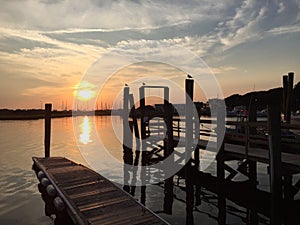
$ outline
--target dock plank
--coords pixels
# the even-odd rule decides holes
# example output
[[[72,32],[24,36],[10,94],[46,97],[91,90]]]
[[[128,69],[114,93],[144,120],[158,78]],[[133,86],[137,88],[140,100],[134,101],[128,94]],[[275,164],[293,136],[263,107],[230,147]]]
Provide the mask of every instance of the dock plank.
[[[139,203],[131,196],[111,182],[97,173],[84,166],[75,163],[63,157],[39,158],[33,158],[35,166],[38,170],[42,170],[53,185],[58,190],[58,195],[62,198],[68,209],[67,211],[75,224],[85,225],[110,224],[168,224],[168,223]]]

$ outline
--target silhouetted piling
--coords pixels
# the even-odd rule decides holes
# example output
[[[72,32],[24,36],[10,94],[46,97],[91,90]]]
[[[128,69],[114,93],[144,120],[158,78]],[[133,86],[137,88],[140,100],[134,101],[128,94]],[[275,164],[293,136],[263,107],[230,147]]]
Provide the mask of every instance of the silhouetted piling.
[[[290,123],[291,117],[291,108],[292,96],[293,88],[294,78],[294,74],[295,73],[291,72],[289,73],[288,74],[288,87],[287,91],[286,108],[286,122],[289,123]]]
[[[218,216],[218,224],[226,224],[226,197],[223,189],[224,185],[223,185],[225,177],[225,168],[224,149],[224,145],[223,138],[221,134],[221,130],[224,129],[225,123],[225,117],[224,113],[220,112],[220,108],[218,111],[217,118],[217,143],[216,143],[218,151],[216,159],[217,159],[217,170],[218,190],[218,211],[219,209]]]
[[[288,87],[288,77],[287,75],[283,75],[283,109],[282,111],[284,115],[284,119],[286,122],[287,118],[287,103]]]
[[[171,157],[173,158],[169,160],[173,162],[174,162],[174,155],[172,155],[174,148],[173,126],[173,108],[171,104],[167,102],[165,102],[164,107],[164,116],[165,122],[167,129],[167,137],[165,141],[164,139],[164,158]],[[165,194],[164,199],[164,203],[163,208],[165,213],[168,214],[172,214],[173,198],[173,175],[165,180],[164,187],[164,192]]]
[[[125,191],[130,192],[129,179],[130,181],[130,175],[129,171],[132,164],[133,164],[133,160],[132,143],[133,145],[132,139],[132,135],[133,123],[128,121],[129,115],[129,87],[124,87],[123,111],[123,151],[124,171],[124,184],[123,188]]]
[[[190,225],[194,224],[193,214],[194,200],[194,190],[192,173],[191,162],[191,154],[193,150],[193,110],[192,112],[193,106],[193,98],[194,84],[194,80],[188,79],[187,78],[185,82],[186,94],[186,115],[185,113],[186,119],[186,152],[185,151],[186,157],[186,181],[185,179],[186,187],[186,214],[187,212],[186,221],[186,225]]]
[[[271,202],[271,207],[270,220],[272,225],[277,225],[281,224],[281,210],[280,206],[282,202],[282,178],[281,155],[281,151],[280,147],[281,143],[281,134],[280,113],[280,109],[276,103],[272,102],[268,107],[268,117],[269,139],[269,147],[270,169],[270,180]]]
[[[45,157],[50,157],[50,148],[51,130],[51,118],[52,104],[48,103],[46,104],[45,105],[45,134],[44,141],[45,153]]]

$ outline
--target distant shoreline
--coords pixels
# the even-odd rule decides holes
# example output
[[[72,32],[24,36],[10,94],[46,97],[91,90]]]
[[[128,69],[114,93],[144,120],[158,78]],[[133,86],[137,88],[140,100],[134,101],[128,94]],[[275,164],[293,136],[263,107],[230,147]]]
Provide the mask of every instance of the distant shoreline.
[[[0,110],[0,120],[33,120],[44,119],[45,117],[45,111],[43,110]],[[55,110],[51,112],[51,118],[60,118],[76,116],[111,116],[113,111],[109,110],[105,110],[87,111],[70,111],[72,110],[66,111],[55,111]],[[117,111],[112,114],[114,115],[120,115],[122,114],[118,111]]]

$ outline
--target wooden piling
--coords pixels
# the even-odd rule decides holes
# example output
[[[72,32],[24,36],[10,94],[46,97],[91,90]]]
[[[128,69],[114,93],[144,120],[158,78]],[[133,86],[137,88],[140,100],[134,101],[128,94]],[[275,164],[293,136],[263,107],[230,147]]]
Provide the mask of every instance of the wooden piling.
[[[164,139],[164,156],[165,158],[170,157],[172,157],[171,161],[174,162],[174,155],[172,155],[174,148],[173,126],[173,106],[165,98],[164,107],[164,117],[167,130],[167,137],[165,141]],[[164,206],[163,204],[164,213],[172,215],[173,197],[173,176],[172,176],[168,178],[167,178],[164,183],[164,191],[165,195],[164,198]]]
[[[124,183],[123,189],[128,192],[130,192],[129,179],[130,181],[130,175],[129,171],[131,166],[133,163],[133,156],[132,147],[133,143],[132,136],[133,123],[129,121],[129,113],[130,109],[129,108],[129,97],[130,99],[129,91],[129,87],[124,87],[123,94],[123,153],[124,171],[124,175],[123,179]]]
[[[272,225],[277,225],[281,224],[281,210],[280,206],[282,202],[282,177],[281,154],[281,147],[280,149],[281,141],[281,132],[280,113],[280,109],[276,103],[272,102],[268,107],[268,118],[269,140],[269,148],[270,170],[270,181],[271,201],[271,205],[270,220]]]
[[[199,147],[200,141],[200,117],[201,119],[200,110],[198,112],[197,109],[194,113],[195,138],[199,139],[198,140],[198,143],[194,151],[194,164],[195,170],[200,171],[200,145]],[[195,191],[195,205],[197,206],[201,205],[201,182],[197,182],[195,186],[196,190]],[[196,109],[196,104],[195,107]]]
[[[250,183],[251,187],[255,190],[257,185],[257,163],[258,162],[249,160],[248,168],[249,178]],[[259,223],[258,218],[258,214],[256,210],[254,209],[250,209],[248,210],[247,211],[247,215],[249,224],[254,225],[258,225]],[[251,135],[251,132],[250,133]]]
[[[256,98],[252,96],[252,98],[250,104],[249,103],[248,118],[249,125],[247,128],[249,131],[249,135],[253,135],[256,135],[256,127],[251,126],[252,121],[253,122],[257,122],[257,112],[256,114],[257,108],[257,102]],[[255,161],[249,160],[248,165],[248,173],[250,184],[253,189],[256,189],[257,183],[257,162]],[[249,224],[254,225],[258,225],[258,216],[257,211],[252,209],[253,210],[247,210],[247,217]],[[252,144],[249,136],[248,137],[246,144],[247,143],[248,148],[252,147]],[[248,152],[247,150],[247,154],[248,156]]]
[[[194,192],[193,179],[191,171],[192,171],[191,164],[191,159],[190,161],[193,145],[193,98],[194,84],[194,80],[190,79],[186,79],[185,81],[186,101],[186,107],[185,111],[186,121],[186,147],[186,154],[186,161],[185,159],[186,165],[185,164],[186,170],[186,181],[185,179],[186,187],[186,224],[189,225],[193,225],[194,223],[193,215],[194,199]]]
[[[223,189],[222,191],[222,187],[224,187],[223,183],[225,179],[225,164],[224,159],[220,154],[217,160],[217,170],[218,188],[219,186],[218,195],[218,204],[217,202],[218,208],[218,224],[221,225],[226,224],[226,199]]]
[[[216,157],[217,161],[217,169],[218,189],[218,211],[219,209],[218,216],[218,224],[221,225],[226,224],[226,197],[222,188],[225,185],[223,185],[225,178],[225,169],[224,148],[224,143],[221,134],[221,130],[226,128],[225,127],[225,114],[221,112],[220,113],[220,109],[216,112],[218,112],[217,117],[217,145],[216,145],[218,152]]]
[[[284,115],[284,119],[286,122],[287,116],[287,101],[288,85],[288,77],[287,75],[283,75],[283,109],[282,111]]]
[[[286,122],[289,123],[290,123],[291,117],[291,108],[293,88],[294,78],[294,74],[293,72],[289,72],[288,75],[288,87],[287,92],[286,109]]]
[[[45,158],[50,157],[50,149],[51,131],[51,116],[52,104],[50,103],[46,103],[45,106],[45,135],[44,140],[45,154]]]
[[[146,105],[145,98],[145,87],[143,86],[139,88],[139,95],[140,109],[141,115],[140,119],[141,137],[142,158],[142,162],[141,160],[142,166],[145,166],[146,164],[146,155],[147,145],[145,140],[146,138],[146,121],[144,121],[150,118],[145,117],[145,103]]]

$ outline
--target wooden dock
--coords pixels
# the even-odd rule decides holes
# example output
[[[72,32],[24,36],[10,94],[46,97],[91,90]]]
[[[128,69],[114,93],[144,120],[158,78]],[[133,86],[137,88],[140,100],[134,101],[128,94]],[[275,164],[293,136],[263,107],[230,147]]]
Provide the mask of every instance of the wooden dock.
[[[249,103],[247,121],[226,121],[224,113],[217,113],[215,119],[202,119],[197,110],[191,110],[193,107],[194,79],[186,79],[185,86],[187,95],[185,104],[180,115],[169,101],[170,97],[168,87],[162,86],[141,86],[139,90],[140,97],[139,108],[135,109],[135,102],[128,86],[124,86],[123,111],[123,156],[124,164],[129,166],[124,168],[124,184],[134,183],[136,176],[131,166],[145,166],[152,165],[169,157],[175,163],[185,162],[184,167],[175,174],[164,181],[164,196],[163,213],[172,214],[174,194],[174,176],[177,176],[177,186],[181,178],[186,182],[182,189],[186,192],[186,225],[194,225],[194,219],[193,214],[196,206],[201,205],[201,191],[202,187],[217,195],[218,224],[227,224],[227,198],[238,205],[245,207],[245,221],[249,224],[258,225],[262,215],[269,217],[270,225],[292,224],[299,219],[300,200],[296,198],[300,190],[300,178],[294,175],[300,174],[300,125],[291,124],[290,117],[290,101],[293,84],[293,73],[289,73],[287,84],[287,76],[283,77],[288,86],[284,85],[283,121],[281,115],[279,96],[269,96],[267,121],[258,121],[256,113],[257,106],[255,102]],[[57,208],[69,214],[75,224],[168,224],[141,204],[140,204],[127,193],[94,171],[63,158],[50,158],[50,117],[51,107],[47,106],[45,120],[45,158],[33,158],[34,166],[41,183],[57,205],[60,201],[64,205]],[[201,159],[200,150],[212,151],[216,153],[216,177],[200,171]],[[145,88],[163,89],[164,97],[164,106],[157,109],[145,105]],[[268,174],[270,182],[270,191],[265,191],[258,189],[258,162],[263,163],[268,167]],[[131,189],[130,193],[134,193],[136,186],[124,185],[124,190]],[[145,202],[145,186],[141,187],[142,196],[140,202]],[[242,181],[236,181],[235,177],[242,174],[246,179]],[[233,160],[238,160],[237,165],[226,163]],[[180,146],[185,151],[177,151]],[[211,137],[209,146],[207,137]],[[146,170],[144,176],[148,175]],[[176,159],[172,153],[176,154]]]
[[[145,207],[139,203],[131,196],[111,182],[99,174],[84,166],[75,163],[63,157],[37,158],[33,157],[34,165],[33,167],[45,188],[52,184],[55,190],[52,190],[53,199],[60,197],[62,205],[58,207],[67,212],[74,223],[79,225],[118,224],[169,224]]]

